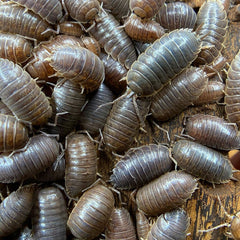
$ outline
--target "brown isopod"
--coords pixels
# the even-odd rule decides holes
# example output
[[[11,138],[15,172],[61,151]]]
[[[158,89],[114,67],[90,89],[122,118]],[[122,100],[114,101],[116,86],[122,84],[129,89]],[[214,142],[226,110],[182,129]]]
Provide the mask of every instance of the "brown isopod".
[[[101,50],[100,45],[96,39],[92,37],[84,36],[83,35],[80,39],[81,43],[81,46],[89,50],[98,56],[100,56]]]
[[[196,32],[199,36],[203,38],[202,41],[202,48],[197,58],[194,62],[194,64],[199,65],[211,64],[219,55],[223,47],[223,43],[226,35],[228,23],[227,14],[223,7],[223,4],[218,0],[207,0],[201,7],[197,15]]]
[[[135,14],[131,14],[126,20],[124,23],[124,28],[126,32],[133,40],[145,42],[153,42],[157,39],[164,35],[165,31],[163,27],[160,24],[153,20],[149,19],[142,19],[136,15]]]
[[[95,24],[91,26],[89,32],[99,43],[102,48],[104,48],[105,52],[109,55],[114,59],[120,62],[124,66],[125,66],[128,70],[137,57],[136,52],[132,41],[130,37],[126,33],[123,28],[120,27],[120,23],[110,14],[103,11],[101,11],[95,19]]]
[[[123,97],[122,97],[115,102],[106,121],[102,134],[103,136],[103,141],[107,150],[117,152],[122,152],[128,149],[133,142],[136,136],[148,113],[150,104],[149,99],[141,98],[143,99],[136,99],[137,104],[135,106],[133,97],[129,94]]]
[[[0,59],[0,98],[14,114],[18,119],[30,122],[34,125],[41,125],[45,124],[52,113],[52,109],[47,98],[38,86],[36,82],[31,78],[31,76],[18,65],[6,59]]]
[[[130,89],[134,92],[140,96],[150,96],[154,94],[164,87],[167,83],[188,67],[197,56],[201,48],[201,42],[200,38],[196,34],[196,33],[189,29],[181,29],[179,30],[175,30],[167,34],[164,34],[161,38],[157,40],[147,48],[145,52],[139,55],[138,59],[132,65],[130,69],[127,74],[127,82]]]
[[[105,76],[104,66],[102,62],[98,56],[89,50],[82,47],[76,46],[63,46],[56,49],[53,53],[50,62],[50,64],[56,72],[56,76],[65,78],[75,82],[80,85],[83,90],[87,93],[91,92],[97,89],[103,81]]]
[[[96,181],[97,171],[97,164],[98,160],[97,153],[97,149],[94,144],[94,143],[87,135],[83,134],[72,134],[67,139],[66,158],[65,181],[66,191],[70,197],[76,197],[82,194],[82,191],[91,185]]]
[[[20,152],[13,153],[11,157],[9,157],[6,155],[1,155],[0,160],[0,182],[6,183],[10,183],[20,181],[28,178],[33,177],[41,172],[50,166],[57,158],[59,154],[59,145],[55,138],[42,135],[35,135],[30,139],[26,149]]]
[[[3,32],[7,32],[21,35],[32,39],[36,39],[39,41],[45,40],[49,38],[49,37],[54,34],[50,31],[47,30],[52,30],[50,24],[45,21],[39,16],[30,11],[26,11],[25,7],[19,6],[15,3],[11,2],[3,2],[0,6],[0,30]]]
[[[31,56],[32,52],[32,44],[26,39],[24,37],[9,33],[0,33],[0,47],[1,51],[0,52],[0,56],[1,58],[5,58],[14,62],[15,63],[22,63],[24,62]]]
[[[130,214],[127,209],[123,208],[114,208],[111,215],[105,231],[105,239],[108,240],[137,240],[137,238],[134,224],[130,215]]]
[[[240,50],[236,55],[234,59],[232,61],[227,74],[226,84],[225,91],[225,96],[224,101],[226,104],[225,109],[225,113],[226,111],[228,121],[233,123],[237,123],[238,126],[240,126],[240,110],[239,112],[240,106],[240,100],[239,96],[240,84]]]
[[[172,149],[172,155],[175,160],[177,165],[182,169],[196,177],[209,182],[218,184],[228,182],[233,176],[232,166],[228,158],[219,152],[214,150],[199,143],[194,142],[187,140],[180,140],[175,142]]]
[[[131,189],[141,187],[149,182],[153,179],[158,177],[169,171],[173,170],[174,166],[172,161],[169,156],[169,149],[162,145],[150,144],[148,145],[144,145],[137,148],[130,149],[121,159],[116,165],[113,169],[113,173],[110,177],[110,180],[114,187],[120,189]]]
[[[83,33],[82,28],[78,22],[70,21],[64,21],[59,24],[59,33],[64,34],[69,36],[73,36],[80,37],[82,34]]]
[[[136,201],[138,208],[142,211],[147,215],[154,216],[173,210],[180,207],[191,197],[192,193],[196,190],[197,186],[197,179],[191,175],[182,171],[173,171],[166,173],[158,178],[149,183],[138,190],[136,197]]]
[[[163,27],[171,31],[176,29],[185,28],[193,29],[197,20],[197,16],[193,8],[191,7],[187,4],[183,2],[170,2],[172,3],[163,4],[160,9],[156,16],[156,21]]]
[[[83,194],[72,211],[68,219],[67,224],[73,235],[78,238],[82,240],[91,240],[98,236],[105,228],[108,222],[112,212],[114,208],[114,197],[112,192],[106,187],[102,185],[96,185],[90,189],[83,193]]]
[[[219,78],[221,79],[220,73],[219,72],[223,69],[227,62],[227,59],[221,54],[219,54],[217,58],[209,65],[205,65],[204,67],[204,71],[206,72],[209,77],[211,77],[215,75],[215,74],[219,74]]]
[[[138,16],[142,18],[151,18],[155,16],[159,10],[162,5],[164,4],[165,0],[130,0],[129,4],[130,8],[130,10]]]
[[[178,209],[170,212],[165,213],[159,216],[156,221],[152,226],[147,237],[147,240],[160,240],[158,239],[165,240],[174,239],[181,240],[185,240],[187,235],[187,231],[190,224],[189,218],[186,212],[182,209]]]
[[[62,8],[61,1],[57,0],[50,0],[52,1],[46,0],[12,0],[12,2],[14,2],[24,7],[29,10],[33,11],[34,13],[39,15],[41,18],[45,20],[51,24],[57,24],[63,16],[62,13]]]
[[[136,227],[138,239],[142,240],[147,239],[147,236],[150,230],[150,225],[148,220],[146,216],[141,211],[137,211],[136,214]]]
[[[13,116],[9,115],[0,114],[0,152],[7,152],[12,151],[23,148],[26,144],[27,143],[29,138],[28,135],[28,131],[25,125],[23,124],[19,121]]]
[[[0,237],[7,236],[12,233],[21,228],[24,222],[25,222],[29,215],[31,211],[33,204],[33,197],[35,190],[35,186],[33,185],[27,185],[25,186],[20,188],[16,191],[12,192],[8,197],[6,197],[0,205]]]
[[[229,123],[222,118],[215,116],[200,114],[198,114],[188,117],[187,117],[185,129],[185,134],[191,136],[196,141],[204,145],[221,150],[228,150],[240,148],[240,139],[236,125]]]
[[[193,102],[194,105],[199,105],[215,103],[221,100],[225,95],[224,91],[225,87],[225,84],[221,82],[217,81],[208,81],[206,86],[203,91],[201,95],[195,100]]]
[[[199,68],[190,67],[185,70],[161,90],[152,97],[152,102],[150,110],[152,114],[153,118],[154,118],[160,121],[166,121],[172,118],[181,112],[189,106],[192,105],[193,101],[197,99],[201,95],[205,88],[207,84],[208,80],[207,76],[203,70]]]
[[[47,187],[38,191],[35,203],[33,207],[32,214],[32,234],[34,239],[59,239],[63,240],[67,239],[66,228],[67,230],[67,220],[68,216],[66,203],[63,195],[59,189],[55,187]]]
[[[79,1],[71,0],[64,0],[64,3],[69,14],[72,18],[81,23],[85,23],[89,21],[93,20],[98,13],[100,9],[100,3],[96,0],[77,0]]]

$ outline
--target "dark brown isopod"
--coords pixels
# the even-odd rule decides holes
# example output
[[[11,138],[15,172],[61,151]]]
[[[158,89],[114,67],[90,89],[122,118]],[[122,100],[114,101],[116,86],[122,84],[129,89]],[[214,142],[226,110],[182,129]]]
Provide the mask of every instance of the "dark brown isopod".
[[[138,16],[142,18],[150,18],[154,17],[159,10],[162,5],[164,4],[165,0],[130,0],[129,4],[130,8],[130,10]]]
[[[47,30],[51,30],[51,25],[46,22],[39,16],[30,11],[26,11],[25,7],[19,6],[15,3],[11,2],[3,2],[0,6],[0,30],[3,32],[7,32],[17,34],[40,41],[48,39],[53,33],[50,31],[45,31]]]
[[[108,240],[137,240],[135,228],[131,217],[130,214],[127,209],[123,208],[114,208],[111,215],[105,231],[105,239]]]
[[[7,152],[16,150],[24,147],[28,141],[29,137],[28,136],[28,131],[25,125],[18,121],[14,116],[8,115],[0,114],[0,152]]]
[[[135,14],[131,14],[126,20],[124,23],[124,28],[126,32],[133,40],[145,42],[153,42],[157,39],[164,35],[165,31],[163,27],[160,24],[153,20],[149,19],[142,19],[136,15]]]
[[[18,65],[6,59],[0,59],[0,97],[3,103],[5,103],[10,110],[21,120],[30,122],[34,125],[41,125],[45,124],[52,113],[52,109],[47,98],[38,86],[36,82],[31,77],[31,76]]]
[[[136,196],[136,201],[138,208],[142,211],[147,215],[154,216],[173,210],[182,206],[186,201],[186,200],[190,198],[192,194],[195,190],[197,186],[197,179],[191,175],[182,171],[171,171],[173,172],[168,172],[139,189]]]
[[[20,152],[15,152],[10,158],[6,155],[1,155],[0,160],[0,182],[6,183],[10,183],[20,181],[34,176],[49,167],[50,167],[57,158],[59,154],[59,145],[55,138],[49,137],[42,135],[35,135],[30,139],[26,149]]]
[[[153,96],[150,111],[155,119],[162,121],[166,121],[172,118],[181,112],[189,106],[192,105],[193,101],[197,99],[201,94],[204,90],[208,81],[207,76],[203,70],[198,68],[191,67],[182,72],[182,73],[172,80],[172,82],[170,83],[157,93]]]
[[[217,81],[208,81],[206,86],[203,91],[201,95],[195,100],[193,102],[194,105],[199,105],[215,103],[222,99],[225,95],[224,92],[225,84],[221,82]]]
[[[194,176],[212,183],[219,183],[217,184],[228,182],[232,177],[232,167],[230,162],[228,158],[223,155],[219,152],[195,142],[190,141],[186,140],[180,140],[174,143],[172,151],[172,155],[176,162],[179,167]]]
[[[149,100],[144,98],[136,100],[137,104],[136,107],[133,101],[133,97],[129,94],[128,94],[115,102],[106,121],[102,134],[103,136],[103,142],[105,143],[106,149],[116,152],[122,152],[128,149],[133,142],[145,118],[148,113],[149,109]]]
[[[81,197],[72,211],[68,219],[67,224],[73,235],[78,238],[82,240],[91,240],[98,236],[105,228],[109,219],[114,208],[114,197],[111,191],[107,187],[100,185],[98,185],[86,191]]]
[[[34,185],[30,185],[22,187],[16,191],[11,193],[8,197],[6,197],[0,205],[0,237],[6,236],[12,233],[21,227],[28,217],[31,211],[33,204],[33,197],[35,190],[35,189]]]
[[[12,0],[12,2],[14,2],[32,11],[36,14],[38,14],[41,18],[45,20],[51,24],[57,24],[60,20],[62,17],[62,8],[61,1],[57,0],[32,0]]]
[[[186,212],[182,209],[177,210],[165,213],[159,216],[156,221],[152,226],[150,231],[147,237],[147,240],[159,240],[159,239],[163,240],[176,239],[181,240],[185,240],[187,235],[187,231],[190,224],[189,218]]]
[[[210,78],[211,77],[217,74],[223,69],[227,62],[227,59],[221,54],[220,53],[216,59],[215,57],[215,59],[210,65],[206,65],[204,66],[204,70],[207,74]]]
[[[109,114],[112,107],[112,105],[110,104],[106,104],[108,103],[113,101],[115,97],[111,90],[103,83],[102,83],[98,89],[89,96],[88,102],[81,114],[79,118],[79,125],[80,129],[85,130],[87,130],[90,135],[94,136],[98,135],[104,126],[107,118]]]
[[[83,134],[73,134],[68,137],[67,140],[66,158],[65,181],[66,191],[70,197],[75,197],[81,195],[82,191],[94,183],[96,179],[97,169],[97,159],[98,161],[97,153],[97,149],[92,141],[87,135]]]
[[[100,5],[98,1],[96,0],[77,0],[79,1],[73,0],[64,0],[64,3],[70,16],[77,21],[81,23],[85,23],[91,20],[93,20],[98,13],[100,8]]]
[[[126,89],[126,80],[123,78],[125,77],[127,73],[127,69],[118,62],[111,57],[104,53],[101,53],[100,55],[100,59],[101,59],[104,65],[105,71],[105,76],[104,83],[115,93],[119,95],[119,94],[123,93]]]
[[[98,56],[89,50],[82,47],[76,46],[64,46],[56,49],[53,53],[51,59],[50,64],[56,72],[56,76],[65,78],[75,82],[81,86],[81,87],[86,93],[91,92],[97,89],[103,81],[105,76],[104,66],[102,62]]]
[[[201,114],[197,114],[187,118],[185,130],[186,134],[194,138],[194,140],[204,145],[221,150],[227,150],[236,149],[240,147],[240,139],[238,133],[237,127],[233,124],[229,123],[222,118],[215,116]]]
[[[203,38],[202,41],[202,48],[197,58],[194,62],[194,64],[203,65],[212,63],[216,59],[220,53],[223,47],[223,43],[226,35],[228,23],[227,14],[223,7],[222,3],[217,0],[209,0],[204,2],[199,11],[197,15],[196,32],[199,36]]]
[[[165,34],[159,39],[158,39],[146,49],[146,51],[139,56],[137,60],[133,64],[131,68],[127,74],[127,82],[131,90],[137,94],[141,96],[147,96],[152,95],[157,92],[167,84],[171,80],[175,77],[192,63],[192,62],[197,56],[201,48],[201,41],[199,37],[195,33],[188,29],[181,29],[179,30],[175,30],[167,34]]]
[[[193,29],[195,25],[197,18],[197,16],[193,8],[191,7],[187,4],[183,2],[172,2],[162,5],[162,6],[157,14],[156,19],[157,22],[163,27],[171,31],[176,29],[185,28]]]
[[[23,37],[14,34],[6,33],[0,33],[0,47],[1,51],[0,52],[0,56],[1,58],[5,58],[14,62],[15,63],[22,63],[24,62],[31,56],[32,52],[32,46],[30,42]]]
[[[229,122],[236,123],[239,127],[240,125],[240,100],[239,96],[240,86],[240,50],[236,55],[234,59],[233,59],[229,68],[226,81],[225,96],[224,100],[226,104],[225,109]]]
[[[59,24],[59,33],[71,36],[75,36],[79,37],[83,34],[81,33],[83,32],[81,27],[79,23],[78,22],[70,21],[65,21]]]
[[[150,231],[150,225],[148,220],[146,216],[141,211],[137,211],[136,214],[136,227],[138,239],[141,240],[147,239],[148,232]]]
[[[116,165],[113,170],[113,174],[110,177],[111,182],[115,188],[124,189],[131,189],[141,187],[149,182],[153,179],[158,177],[167,172],[173,170],[174,166],[172,161],[169,156],[169,149],[162,145],[150,144],[146,145],[136,148],[130,149],[124,156]]]
[[[67,209],[64,197],[60,190],[55,187],[48,187],[42,189],[38,191],[32,213],[32,231],[33,239],[56,239],[63,240],[67,239],[66,231],[67,227],[67,220],[68,216]]]
[[[98,15],[95,20],[95,25],[91,26],[89,32],[99,43],[102,48],[104,48],[105,52],[109,55],[114,59],[118,61],[124,66],[129,69],[132,64],[137,58],[135,49],[131,39],[126,33],[123,28],[120,28],[120,24],[112,15],[105,12],[101,11]]]

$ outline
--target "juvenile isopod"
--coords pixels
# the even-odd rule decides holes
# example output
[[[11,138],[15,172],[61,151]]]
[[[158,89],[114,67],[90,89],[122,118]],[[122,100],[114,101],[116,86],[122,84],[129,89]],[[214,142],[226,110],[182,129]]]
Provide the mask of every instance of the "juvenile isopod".
[[[100,55],[101,51],[100,45],[96,39],[92,37],[84,36],[83,35],[80,39],[81,43],[81,46],[89,50],[98,56]]]
[[[208,80],[207,76],[203,70],[199,68],[190,67],[185,70],[171,81],[171,82],[153,96],[150,111],[153,117],[154,118],[160,121],[167,121],[175,116],[180,113],[189,106],[201,95],[205,88],[207,84]]]
[[[59,33],[64,34],[70,36],[74,36],[79,37],[82,35],[82,31],[83,32],[81,27],[79,23],[78,22],[70,21],[64,21],[59,24]]]
[[[114,208],[111,215],[105,231],[105,239],[108,240],[137,240],[135,228],[131,217],[130,214],[127,209],[123,208]]]
[[[20,188],[16,191],[12,192],[8,197],[6,197],[0,205],[0,237],[7,236],[12,233],[21,228],[24,222],[25,222],[29,215],[31,211],[33,205],[34,199],[35,186],[33,185],[27,185],[25,186]]]
[[[236,149],[240,147],[240,139],[238,135],[238,131],[236,125],[229,123],[222,118],[215,116],[201,114],[197,114],[192,116],[187,117],[185,129],[185,133],[190,136],[194,138],[194,140],[204,145],[221,150],[227,150]]]
[[[37,13],[41,18],[45,20],[51,24],[57,24],[63,16],[62,13],[62,8],[61,1],[57,0],[32,0],[12,0],[12,2],[14,2],[24,7],[29,10],[33,11],[36,15]]]
[[[146,49],[146,51],[139,56],[137,60],[132,65],[130,69],[127,74],[127,83],[131,90],[140,96],[148,96],[152,95],[157,92],[161,89],[171,80],[175,77],[192,63],[192,62],[197,56],[201,48],[201,41],[199,37],[192,31],[188,29],[182,29],[178,30],[175,30],[167,34],[165,34],[159,39],[158,39]]]
[[[199,143],[194,142],[187,140],[180,140],[175,142],[172,149],[172,155],[176,162],[179,167],[194,176],[212,183],[219,183],[217,184],[228,182],[232,177],[232,166],[228,158],[219,152],[205,146]]]
[[[227,14],[223,7],[223,4],[218,0],[209,0],[205,1],[199,10],[197,16],[196,29],[196,33],[201,37],[203,37],[202,42],[202,48],[197,58],[193,63],[200,65],[210,64],[217,58],[221,51],[223,47],[223,43],[226,35],[228,23]]]
[[[187,231],[190,224],[189,218],[186,212],[182,209],[178,209],[170,212],[165,213],[159,216],[156,221],[152,226],[150,231],[147,237],[147,240],[160,240],[158,239],[165,240],[174,239],[181,240],[185,240],[187,235]]]
[[[43,20],[41,17],[30,11],[26,11],[25,7],[19,6],[15,3],[11,2],[2,2],[0,6],[0,30],[3,32],[7,32],[20,35],[25,36],[32,39],[36,39],[39,41],[45,40],[49,38],[49,37],[54,34],[50,31],[46,31],[52,29],[50,24]]]
[[[105,228],[110,218],[112,212],[114,208],[114,197],[111,191],[106,187],[101,185],[97,185],[92,188],[86,191],[81,197],[72,211],[68,219],[67,225],[74,236],[80,239],[85,240],[91,240],[98,236]]]
[[[87,135],[83,134],[72,134],[67,139],[66,158],[65,181],[66,191],[70,197],[75,197],[81,195],[83,190],[85,189],[95,182],[97,174],[97,165],[98,161],[97,153],[97,149],[94,144],[94,143]]]
[[[0,98],[14,114],[18,119],[30,122],[34,125],[41,125],[45,124],[52,113],[52,109],[47,98],[35,81],[31,77],[31,76],[18,65],[6,59],[0,59]]]
[[[110,177],[110,180],[114,187],[120,189],[131,189],[141,187],[149,182],[153,179],[158,177],[167,172],[173,170],[174,166],[172,161],[169,156],[169,149],[162,145],[151,144],[147,145],[144,145],[137,148],[130,149],[121,159],[116,165],[113,169],[113,173]]]
[[[10,183],[20,181],[32,177],[41,172],[47,168],[50,167],[57,158],[59,154],[59,145],[55,138],[42,135],[36,135],[30,138],[29,142],[27,146],[23,151],[12,154],[12,156],[5,155],[1,155],[0,160],[0,182],[6,183]]]
[[[1,51],[0,52],[0,56],[1,58],[5,58],[16,63],[22,63],[24,62],[31,56],[33,47],[32,46],[32,45],[28,40],[21,36],[13,34],[7,33],[0,33],[0,47]]]
[[[156,216],[162,213],[168,212],[182,206],[186,201],[186,200],[190,198],[192,194],[195,190],[197,186],[197,179],[191,175],[182,171],[173,171],[167,173],[152,181],[138,190],[136,197],[136,201],[138,208],[142,211],[147,215]]]
[[[7,152],[16,150],[24,147],[28,141],[29,137],[28,136],[28,131],[25,125],[19,121],[13,116],[9,115],[0,114],[0,152]]]

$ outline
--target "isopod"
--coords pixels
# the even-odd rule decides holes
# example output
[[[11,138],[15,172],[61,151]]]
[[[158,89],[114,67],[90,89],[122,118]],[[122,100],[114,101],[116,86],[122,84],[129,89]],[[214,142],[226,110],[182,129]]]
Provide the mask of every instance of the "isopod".
[[[90,189],[83,193],[83,194],[72,211],[68,219],[67,224],[73,235],[78,238],[84,240],[91,240],[98,236],[105,228],[110,218],[112,212],[114,208],[114,197],[111,191],[106,187],[102,185],[96,185]]]
[[[165,213],[159,216],[156,221],[152,226],[150,231],[147,237],[147,240],[159,240],[159,239],[163,240],[176,239],[181,240],[185,240],[186,238],[188,228],[190,224],[189,218],[186,212],[182,209],[178,209],[170,212]]]
[[[208,80],[207,76],[203,70],[199,68],[190,67],[185,70],[171,81],[171,82],[153,96],[150,111],[153,117],[154,118],[160,121],[166,121],[172,118],[181,112],[189,106],[201,95],[205,88],[207,84]]]
[[[83,35],[80,39],[81,43],[81,46],[89,50],[98,56],[100,55],[101,51],[100,45],[96,39],[92,37],[84,36]]]
[[[215,116],[200,114],[196,114],[187,118],[185,129],[185,133],[190,136],[194,138],[194,140],[204,145],[221,150],[228,150],[235,149],[240,147],[240,139],[238,135],[238,130],[234,124],[229,123],[222,118]]]
[[[219,152],[214,150],[199,143],[194,142],[187,140],[180,140],[175,142],[172,149],[172,155],[176,162],[179,167],[194,176],[212,183],[219,183],[217,184],[228,182],[232,177],[232,167],[229,159]]]
[[[149,182],[153,179],[158,177],[169,171],[173,170],[174,166],[172,161],[169,156],[169,149],[162,145],[151,144],[147,145],[144,145],[137,148],[130,149],[121,159],[116,165],[113,169],[113,173],[110,177],[110,180],[114,187],[120,189],[131,189],[141,187]]]
[[[33,185],[27,185],[25,186],[20,188],[16,191],[12,192],[8,197],[6,197],[0,205],[0,237],[7,236],[15,231],[21,227],[28,217],[31,211],[33,204],[33,198],[35,190],[35,186]]]
[[[146,49],[146,51],[139,56],[137,60],[132,64],[131,69],[127,72],[127,83],[131,90],[140,96],[148,96],[152,95],[157,92],[161,89],[171,80],[175,77],[192,63],[192,62],[197,56],[201,48],[201,41],[199,37],[192,31],[188,29],[182,29],[178,30],[175,30],[169,33],[165,34],[159,39],[158,39]]]
[[[66,228],[67,230],[67,220],[68,216],[66,203],[63,195],[59,189],[55,187],[45,187],[47,188],[40,189],[37,193],[36,200],[33,207],[32,214],[32,234],[34,239],[57,239],[62,240],[67,239]]]
[[[61,1],[57,0],[50,0],[52,1],[46,0],[12,0],[12,2],[14,2],[32,11],[36,14],[37,14],[44,20],[45,20],[51,24],[57,24],[61,19],[63,17],[62,12],[62,8]]]
[[[223,4],[218,0],[209,0],[204,2],[199,11],[197,15],[196,32],[200,37],[203,37],[202,42],[202,48],[197,58],[194,62],[194,64],[199,65],[211,64],[219,55],[223,47],[223,43],[226,35],[228,23],[227,14],[223,7]]]
[[[81,195],[82,191],[94,183],[96,179],[98,158],[97,155],[97,150],[93,142],[87,135],[83,134],[73,134],[68,137],[67,140],[66,158],[65,181],[66,191],[70,197],[75,197]]]
[[[64,21],[59,24],[59,33],[64,34],[70,36],[74,36],[79,37],[82,35],[82,31],[83,32],[81,27],[79,23],[78,22],[70,21]]]
[[[6,32],[10,33],[17,34],[33,39],[37,39],[39,41],[45,40],[49,38],[49,37],[54,34],[50,31],[46,31],[51,29],[51,25],[45,21],[39,16],[30,11],[26,11],[25,7],[19,6],[15,3],[11,2],[3,2],[0,6],[0,29],[2,32]]]
[[[156,216],[162,213],[168,212],[182,206],[186,201],[186,200],[190,198],[192,194],[195,190],[197,186],[197,179],[191,175],[182,171],[172,171],[167,173],[152,181],[138,190],[136,197],[136,201],[138,208],[142,211],[147,215]]]
[[[137,240],[135,228],[131,217],[130,214],[127,209],[123,208],[114,208],[111,215],[105,231],[105,239],[108,240]]]
[[[34,176],[49,167],[57,158],[59,154],[59,145],[55,138],[42,135],[36,135],[30,138],[29,142],[27,146],[23,151],[14,153],[10,158],[8,155],[1,155],[0,160],[0,182],[6,183],[10,183],[20,181]]]
[[[0,114],[10,115],[14,115],[11,111],[6,105],[7,104],[4,104],[0,99]]]
[[[191,7],[187,4],[183,2],[170,2],[172,3],[163,4],[160,9],[156,16],[156,21],[163,27],[171,31],[176,29],[185,28],[193,29],[197,20],[197,16],[193,8]]]
[[[52,109],[47,98],[38,86],[36,82],[31,78],[31,76],[18,65],[6,59],[0,59],[0,98],[14,114],[18,119],[30,122],[34,125],[41,125],[45,124],[52,113]]]
[[[136,227],[138,239],[143,240],[143,239],[147,239],[147,236],[150,230],[150,225],[148,220],[146,216],[141,211],[137,211],[136,214]]]
[[[0,114],[0,152],[7,152],[12,151],[23,148],[26,144],[27,143],[29,138],[28,135],[28,131],[25,125],[18,121],[14,116],[8,115]]]

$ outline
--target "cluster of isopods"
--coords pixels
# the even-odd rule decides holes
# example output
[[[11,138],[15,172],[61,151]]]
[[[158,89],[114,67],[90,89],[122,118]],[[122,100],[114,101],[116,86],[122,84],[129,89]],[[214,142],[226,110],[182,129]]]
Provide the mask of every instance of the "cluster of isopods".
[[[240,51],[229,66],[225,83],[220,73],[228,61],[221,55],[228,27],[227,11],[231,6],[230,1],[216,0],[206,0],[198,10],[183,2],[154,0],[1,0],[0,5],[0,190],[2,201],[0,205],[0,238],[7,239],[79,239],[83,240],[100,239],[124,240],[129,239],[149,240],[186,239],[190,222],[187,212],[181,208],[197,188],[199,179],[215,184],[224,184],[234,178],[232,164],[223,152],[239,148],[238,126],[240,125],[239,99]],[[145,131],[146,121],[161,130],[161,123],[171,120],[190,106],[215,103],[224,98],[226,119],[211,115],[199,114],[186,117],[180,140],[170,141],[168,146],[155,142],[132,148],[140,130]],[[229,227],[231,238],[240,239],[239,217],[234,217]],[[106,156],[108,162],[109,169],[103,169],[102,162]],[[148,221],[156,216],[153,225]],[[100,173],[106,171],[107,180]],[[125,192],[132,191],[131,195]]]

